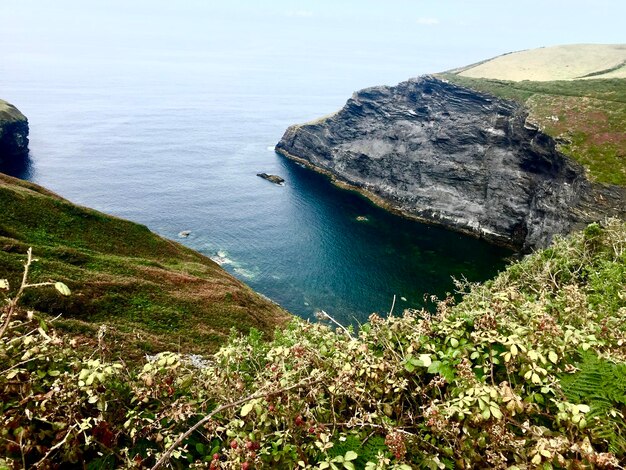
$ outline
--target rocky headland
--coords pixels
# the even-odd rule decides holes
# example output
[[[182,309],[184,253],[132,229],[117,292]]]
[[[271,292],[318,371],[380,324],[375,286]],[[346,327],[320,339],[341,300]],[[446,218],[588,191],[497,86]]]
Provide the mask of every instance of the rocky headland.
[[[626,218],[626,188],[619,186],[596,183],[587,178],[585,167],[558,151],[556,141],[528,119],[528,111],[522,104],[458,85],[434,76],[423,76],[392,86],[371,87],[355,93],[338,113],[313,122],[289,127],[276,147],[278,152],[332,177],[337,183],[359,191],[380,205],[406,216],[484,238],[493,242],[524,250],[547,246],[555,234],[565,234],[609,215]]]
[[[0,164],[16,158],[24,158],[28,153],[28,138],[29,130],[27,118],[14,106],[6,101],[0,100]]]

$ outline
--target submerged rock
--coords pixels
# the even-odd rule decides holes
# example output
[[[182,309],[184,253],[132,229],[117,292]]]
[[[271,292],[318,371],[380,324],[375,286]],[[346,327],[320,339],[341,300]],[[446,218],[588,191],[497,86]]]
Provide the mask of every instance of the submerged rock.
[[[338,183],[357,189],[380,205],[409,217],[446,227],[520,249],[546,246],[555,234],[564,234],[608,215],[626,217],[626,188],[597,184],[588,181],[582,166],[558,152],[554,140],[527,122],[527,113],[522,105],[464,88],[431,76],[423,76],[396,85],[368,88],[355,93],[338,113],[314,122],[289,127],[275,149],[280,153],[330,176]]]
[[[8,163],[10,160],[26,158],[28,154],[28,138],[29,130],[27,118],[14,106],[6,101],[0,100],[0,163]]]
[[[281,177],[277,175],[275,175],[264,173],[259,173],[256,175],[271,182],[279,185],[283,185],[285,180]]]

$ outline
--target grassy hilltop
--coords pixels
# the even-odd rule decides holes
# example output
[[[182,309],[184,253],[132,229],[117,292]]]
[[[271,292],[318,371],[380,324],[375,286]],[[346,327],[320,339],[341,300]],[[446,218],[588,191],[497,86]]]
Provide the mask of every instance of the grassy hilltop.
[[[505,55],[476,64],[436,75],[454,83],[502,98],[516,101],[525,105],[529,112],[529,121],[539,127],[542,131],[556,139],[560,151],[585,166],[591,179],[598,182],[625,186],[626,182],[626,45],[573,45],[529,50]]]
[[[16,107],[9,103],[5,101],[0,99],[0,125],[7,123],[22,121],[26,121],[26,118]]]
[[[170,350],[203,353],[214,350],[225,341],[232,326],[246,333],[251,326],[269,333],[289,317],[287,313],[228,274],[211,260],[179,244],[155,235],[144,226],[77,206],[38,186],[0,174],[0,277],[8,278],[13,288],[18,288],[27,249],[32,246],[34,255],[41,260],[32,267],[32,283],[52,279],[65,282],[73,292],[72,296],[62,298],[49,289],[30,290],[25,297],[25,305],[51,315],[63,314],[56,323],[63,329],[94,339],[100,324],[106,324],[113,341],[110,346],[121,351],[127,357],[135,357],[147,352]]]

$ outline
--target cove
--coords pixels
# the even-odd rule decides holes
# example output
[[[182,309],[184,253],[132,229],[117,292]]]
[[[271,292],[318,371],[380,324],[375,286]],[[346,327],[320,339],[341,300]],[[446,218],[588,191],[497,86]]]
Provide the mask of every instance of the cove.
[[[262,193],[272,194],[260,207],[255,226],[241,227],[254,241],[213,250],[226,269],[241,277],[249,284],[292,312],[309,319],[321,308],[346,325],[365,322],[371,313],[387,314],[396,295],[395,315],[400,314],[405,307],[420,308],[426,305],[425,297],[431,295],[443,296],[454,290],[452,278],[482,281],[494,276],[505,264],[510,251],[473,238],[433,226],[405,219],[385,211],[358,194],[335,187],[327,178],[283,157],[276,155],[279,172],[287,180],[284,187],[264,182]],[[203,241],[197,240],[194,245],[201,246]]]

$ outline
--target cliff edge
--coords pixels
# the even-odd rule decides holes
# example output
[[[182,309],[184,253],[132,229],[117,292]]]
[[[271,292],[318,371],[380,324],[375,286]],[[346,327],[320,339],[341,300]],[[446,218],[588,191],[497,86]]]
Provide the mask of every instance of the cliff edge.
[[[27,118],[14,106],[6,101],[0,100],[0,163],[7,162],[11,159],[16,158],[22,158],[26,156],[28,152],[28,138],[29,130]]]
[[[367,88],[354,94],[339,112],[314,122],[289,127],[275,149],[280,153],[308,165],[361,192],[379,204],[409,217],[485,238],[491,241],[524,250],[547,246],[554,234],[564,234],[609,215],[626,218],[626,189],[620,186],[597,183],[587,179],[584,166],[558,152],[556,141],[528,119],[528,112],[523,104],[471,89],[434,76],[424,76],[395,85]]]

